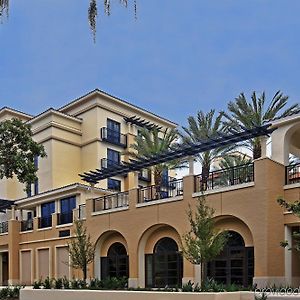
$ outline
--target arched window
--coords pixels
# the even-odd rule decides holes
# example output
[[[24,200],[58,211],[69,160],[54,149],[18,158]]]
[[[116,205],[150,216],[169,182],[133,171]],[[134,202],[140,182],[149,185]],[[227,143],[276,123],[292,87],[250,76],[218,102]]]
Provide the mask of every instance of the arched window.
[[[254,247],[245,247],[245,243],[243,237],[239,233],[232,231],[228,231],[229,237],[227,243],[224,248],[221,254],[207,265],[207,277],[212,278],[218,282],[225,284],[230,284],[234,283],[240,285],[247,286],[251,286],[254,274]]]
[[[154,248],[154,253],[161,253],[172,252],[176,252],[178,251],[178,247],[176,242],[172,239],[167,237],[159,240],[156,244]]]
[[[183,262],[181,253],[179,253],[177,244],[172,238],[166,237],[159,240],[154,247],[153,254],[146,254],[146,283],[147,287],[160,287],[171,286],[169,287],[181,286],[182,282],[183,268]]]
[[[113,244],[109,247],[109,249],[107,255],[108,257],[120,255],[127,255],[127,252],[125,246],[121,243],[117,242]]]
[[[125,247],[122,243],[118,242],[116,242],[111,245],[108,250],[107,255],[106,257],[101,257],[101,277],[102,279],[106,278],[119,277],[128,277],[129,275],[129,270],[128,257],[127,252]]]

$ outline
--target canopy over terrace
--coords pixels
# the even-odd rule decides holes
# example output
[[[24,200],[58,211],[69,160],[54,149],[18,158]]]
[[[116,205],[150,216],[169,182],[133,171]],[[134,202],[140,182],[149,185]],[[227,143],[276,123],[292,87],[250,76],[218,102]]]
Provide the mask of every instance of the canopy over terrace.
[[[267,136],[273,132],[277,128],[271,128],[271,124],[267,124],[263,126],[255,127],[248,129],[245,128],[241,131],[237,132],[231,131],[230,134],[219,134],[219,136],[212,138],[210,137],[198,143],[183,145],[167,151],[163,153],[135,160],[131,159],[130,162],[123,162],[119,165],[108,168],[98,169],[80,174],[79,175],[83,180],[91,184],[95,184],[104,179],[119,175],[125,175],[133,171],[138,171],[162,163],[168,162],[177,159],[183,159],[197,154],[203,152],[217,148],[226,146],[237,143],[257,137],[263,136]]]

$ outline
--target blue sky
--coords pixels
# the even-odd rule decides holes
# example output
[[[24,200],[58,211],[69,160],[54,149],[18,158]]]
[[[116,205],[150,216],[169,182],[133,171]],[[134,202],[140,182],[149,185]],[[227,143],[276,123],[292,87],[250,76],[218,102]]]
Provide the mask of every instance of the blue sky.
[[[97,0],[100,13],[98,18],[97,43],[93,43],[87,21],[88,0],[11,0],[10,18],[0,26],[0,106],[10,106],[29,113],[36,114],[50,107],[57,108],[93,89],[98,88],[173,120],[180,124],[185,124],[187,116],[196,114],[197,110],[225,109],[228,101],[233,99],[241,92],[249,93],[254,90],[259,91],[265,90],[270,98],[279,88],[290,96],[291,103],[300,102],[299,78],[300,68],[300,20],[299,16],[300,0],[206,0],[138,0],[138,19],[135,20],[132,5],[126,9],[120,6],[118,0],[113,1],[111,17],[104,16],[102,6],[103,0]]]

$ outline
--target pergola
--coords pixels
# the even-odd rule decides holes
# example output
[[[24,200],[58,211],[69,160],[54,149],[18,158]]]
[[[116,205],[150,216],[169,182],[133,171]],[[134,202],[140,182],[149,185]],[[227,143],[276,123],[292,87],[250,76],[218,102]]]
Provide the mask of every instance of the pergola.
[[[277,128],[271,128],[271,124],[267,124],[262,126],[256,127],[249,129],[244,128],[240,131],[235,131],[231,130],[229,134],[220,134],[215,137],[210,137],[200,142],[186,145],[182,145],[162,153],[144,158],[136,159],[132,159],[128,162],[123,162],[108,168],[96,169],[79,175],[82,179],[82,180],[91,184],[96,184],[101,180],[116,176],[125,175],[130,172],[137,171],[162,163],[168,162],[177,159],[182,159],[199,154],[199,153],[211,150],[217,148],[239,143],[256,137],[267,136]]]

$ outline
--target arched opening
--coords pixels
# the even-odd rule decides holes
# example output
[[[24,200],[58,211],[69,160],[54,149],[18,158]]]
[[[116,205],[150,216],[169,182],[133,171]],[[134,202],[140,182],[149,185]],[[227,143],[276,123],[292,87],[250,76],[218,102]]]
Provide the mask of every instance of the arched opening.
[[[123,277],[127,277],[128,279],[129,273],[129,266],[128,262],[129,260],[127,252],[125,247],[122,243],[118,242],[114,242],[109,248],[107,252],[107,256],[105,257],[101,257],[101,277],[102,279],[115,277],[119,278]]]
[[[228,241],[221,254],[214,260],[207,264],[207,277],[212,278],[216,281],[220,283],[227,284],[233,284],[241,285],[246,287],[252,285],[253,281],[254,271],[254,247],[246,247],[243,237],[238,233],[234,231],[228,231],[229,235]]]
[[[183,272],[183,261],[181,253],[179,251],[177,243],[173,239],[168,237],[164,237],[159,240],[155,245],[153,250],[153,254],[145,254],[146,287],[163,287],[167,286],[172,287],[181,286],[182,282]]]

